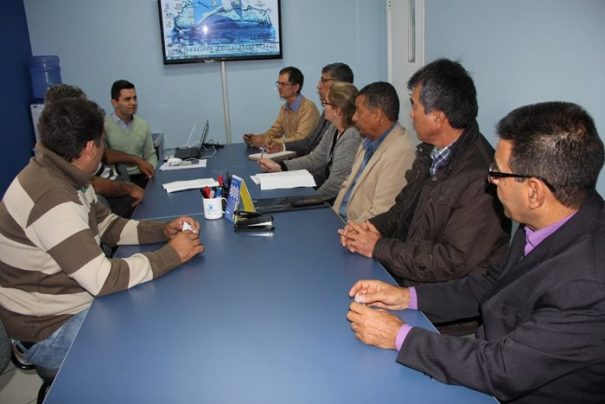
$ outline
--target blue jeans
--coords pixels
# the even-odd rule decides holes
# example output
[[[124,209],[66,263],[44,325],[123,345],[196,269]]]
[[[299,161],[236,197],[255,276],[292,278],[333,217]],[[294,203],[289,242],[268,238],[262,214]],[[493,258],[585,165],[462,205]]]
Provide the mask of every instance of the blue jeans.
[[[19,344],[24,353],[24,359],[37,367],[44,368],[50,370],[58,370],[74,340],[89,309],[85,309],[70,319],[46,339],[38,342],[28,349]]]

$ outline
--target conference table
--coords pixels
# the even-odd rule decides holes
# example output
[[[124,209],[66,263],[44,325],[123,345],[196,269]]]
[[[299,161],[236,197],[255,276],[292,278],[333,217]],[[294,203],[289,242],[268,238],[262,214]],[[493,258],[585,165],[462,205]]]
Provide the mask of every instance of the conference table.
[[[422,373],[395,363],[396,352],[367,346],[354,337],[346,317],[350,301],[348,291],[356,280],[368,278],[395,282],[378,262],[349,252],[339,246],[337,231],[344,224],[330,208],[274,213],[275,230],[270,233],[238,233],[226,219],[204,220],[201,210],[201,194],[195,190],[166,194],[160,184],[180,179],[215,177],[228,171],[245,179],[253,198],[315,193],[312,189],[262,191],[248,176],[258,172],[258,165],[245,157],[251,150],[240,144],[226,146],[207,162],[207,168],[159,172],[147,186],[144,204],[135,211],[134,218],[166,218],[188,213],[201,222],[200,237],[207,251],[162,277],[124,292],[96,298],[46,398],[46,403],[390,403],[494,403],[493,397],[462,387],[443,384]],[[395,313],[412,325],[435,330],[420,311],[407,310]],[[117,254],[122,257],[159,248],[158,244],[120,247]]]

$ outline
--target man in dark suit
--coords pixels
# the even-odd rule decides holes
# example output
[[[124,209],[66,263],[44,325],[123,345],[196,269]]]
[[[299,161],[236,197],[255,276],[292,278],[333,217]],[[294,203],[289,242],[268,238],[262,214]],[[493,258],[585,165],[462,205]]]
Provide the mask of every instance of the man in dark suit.
[[[499,122],[497,130],[500,137],[488,178],[497,186],[498,196],[508,216],[521,224],[511,244],[506,261],[500,268],[493,268],[485,275],[473,275],[449,282],[403,288],[377,281],[359,281],[351,288],[350,295],[355,298],[348,314],[352,329],[361,341],[381,348],[398,350],[397,362],[419,370],[443,382],[462,385],[494,395],[501,401],[541,403],[566,402],[605,403],[605,244],[605,214],[603,198],[595,191],[597,178],[604,162],[604,149],[592,119],[581,107],[571,103],[551,102],[531,105],[514,110]],[[418,307],[433,321],[440,322],[480,315],[484,323],[474,339],[441,335],[405,324],[397,317],[382,309],[398,310]]]

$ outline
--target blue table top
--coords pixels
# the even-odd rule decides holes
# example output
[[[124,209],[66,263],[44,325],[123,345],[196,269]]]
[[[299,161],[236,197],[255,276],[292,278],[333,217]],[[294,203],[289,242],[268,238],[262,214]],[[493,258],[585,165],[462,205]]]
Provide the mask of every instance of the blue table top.
[[[249,176],[261,172],[257,162],[247,158],[248,154],[256,152],[255,149],[249,148],[244,144],[232,144],[218,150],[214,156],[208,159],[206,168],[189,168],[180,170],[166,171],[156,170],[156,175],[148,184],[145,190],[145,197],[143,201],[137,208],[133,216],[136,219],[184,215],[194,215],[202,212],[202,201],[200,192],[196,190],[181,191],[168,194],[163,188],[162,184],[174,181],[208,178],[217,179],[220,174],[225,178],[227,174],[234,174],[244,179],[252,197],[257,198],[270,198],[294,195],[313,195],[317,193],[311,188],[300,188],[284,190],[261,191],[259,186],[251,180]]]
[[[493,403],[492,397],[458,386],[448,386],[395,362],[396,353],[367,346],[356,339],[346,318],[349,302],[348,291],[356,280],[368,278],[394,282],[378,262],[352,253],[340,247],[336,231],[343,223],[330,209],[275,213],[275,231],[270,234],[235,233],[230,223],[223,219],[208,221],[196,215],[202,226],[200,236],[207,252],[160,278],[127,291],[96,299],[47,397],[46,403],[151,403],[184,402],[233,403],[365,403],[404,402]],[[397,313],[410,324],[431,329],[431,325],[420,312],[408,310]],[[159,245],[122,247],[117,254],[128,257],[136,252],[156,249]]]

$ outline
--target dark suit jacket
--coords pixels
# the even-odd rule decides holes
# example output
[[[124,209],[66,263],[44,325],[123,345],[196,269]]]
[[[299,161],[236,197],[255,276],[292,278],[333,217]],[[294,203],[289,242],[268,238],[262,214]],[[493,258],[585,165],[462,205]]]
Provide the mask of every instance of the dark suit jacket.
[[[448,163],[433,176],[428,172],[432,162],[430,154],[434,146],[422,142],[417,148],[416,158],[411,169],[406,172],[406,185],[397,196],[394,205],[387,211],[370,219],[383,236],[375,245],[372,256],[380,261],[402,286],[418,283],[440,282],[461,278],[471,273],[484,273],[492,266],[501,264],[505,258],[510,236],[510,220],[505,217],[494,186],[487,183],[486,174],[493,159],[494,150],[481,133],[476,122],[467,128],[453,146]]]
[[[502,401],[541,403],[566,402],[605,403],[605,215],[603,199],[595,192],[568,222],[523,258],[525,235],[522,227],[517,231],[504,266],[482,275],[474,275],[448,283],[417,286],[419,307],[434,321],[445,321],[480,313],[484,324],[478,331],[476,339],[454,338],[415,328],[411,330],[397,357],[398,362],[424,372],[443,382],[462,385],[494,395]]]

